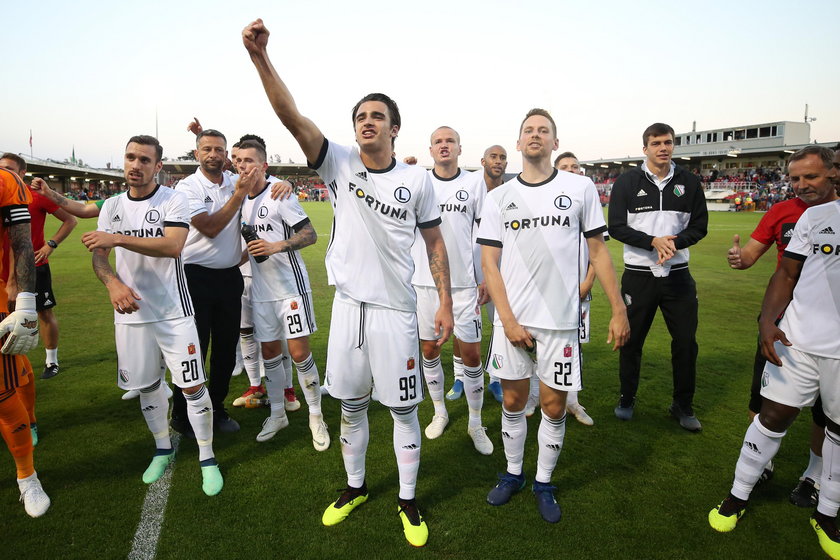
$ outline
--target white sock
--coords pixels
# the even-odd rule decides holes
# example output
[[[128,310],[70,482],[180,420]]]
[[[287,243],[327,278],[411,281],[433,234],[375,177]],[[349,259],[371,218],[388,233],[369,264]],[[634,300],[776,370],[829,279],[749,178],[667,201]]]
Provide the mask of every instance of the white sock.
[[[840,436],[826,430],[826,436],[822,447],[823,459],[823,468],[821,476],[819,498],[817,511],[832,518],[837,516],[840,505]]]
[[[271,416],[279,418],[285,416],[284,391],[285,386],[286,372],[283,363],[285,357],[281,354],[273,358],[264,360],[265,371],[266,375],[265,380],[265,385],[270,403]]]
[[[507,472],[514,475],[518,475],[522,474],[522,470],[525,440],[527,435],[527,422],[524,409],[517,412],[510,412],[502,405],[502,415],[501,430],[506,459],[507,459]]]
[[[762,474],[766,464],[773,459],[778,450],[786,432],[778,433],[772,431],[760,424],[758,415],[756,415],[745,435],[739,458],[736,465],[734,482],[731,491],[732,495],[741,500],[748,500],[752,490]]]
[[[800,479],[809,478],[815,482],[818,489],[820,484],[820,479],[823,467],[823,463],[822,458],[814,453],[813,450],[809,450],[809,462]]]
[[[298,380],[307,403],[310,415],[321,415],[321,395],[318,368],[311,354],[302,363],[294,362],[298,375]]]
[[[484,395],[484,390],[483,369],[481,363],[474,367],[464,366],[464,390],[469,412],[468,428],[479,427],[482,425],[481,413]]]
[[[369,428],[367,411],[370,400],[368,396],[362,399],[350,401],[341,401],[342,419],[340,426],[340,436],[342,457],[347,475],[347,483],[349,487],[358,488],[365,483],[365,459],[369,438]]]
[[[444,375],[441,363],[440,356],[430,359],[423,358],[422,364],[424,377],[426,382],[429,394],[435,409],[435,415],[448,417],[445,405],[444,396]]]
[[[284,369],[285,377],[284,385],[284,389],[293,388],[293,378],[292,361],[290,356],[287,350],[282,355],[282,364]]]
[[[199,449],[199,461],[215,458],[212,446],[213,438],[213,414],[212,403],[205,386],[202,385],[199,390],[192,394],[183,393],[187,404],[187,416],[196,438]]]
[[[242,360],[248,377],[250,386],[259,386],[261,378],[259,365],[260,359],[260,346],[255,339],[253,333],[249,334],[241,334],[240,339],[240,347],[242,356]]]
[[[46,349],[46,364],[58,364],[57,354],[58,350],[57,348],[53,349]]]
[[[148,427],[154,437],[155,443],[157,449],[172,449],[170,437],[168,418],[168,400],[159,380],[150,387],[140,390],[139,400],[142,413],[146,421]]]
[[[555,468],[563,445],[566,425],[566,413],[559,419],[551,418],[541,411],[542,417],[537,436],[539,449],[538,451],[537,468],[535,480],[542,483],[550,483],[552,474]]]
[[[421,439],[421,434],[416,405],[415,406],[391,408],[391,415],[394,421],[393,444],[397,462],[400,489],[399,498],[403,500],[413,500],[415,496],[416,481],[420,463]]]
[[[539,396],[540,390],[540,383],[539,378],[534,372],[530,378],[529,397],[534,400],[538,403],[540,402]]]
[[[459,380],[463,382],[464,374],[464,367],[463,360],[459,357],[453,355],[453,361],[454,379]]]
[[[567,394],[566,408],[579,406],[578,395],[578,391],[569,391]]]

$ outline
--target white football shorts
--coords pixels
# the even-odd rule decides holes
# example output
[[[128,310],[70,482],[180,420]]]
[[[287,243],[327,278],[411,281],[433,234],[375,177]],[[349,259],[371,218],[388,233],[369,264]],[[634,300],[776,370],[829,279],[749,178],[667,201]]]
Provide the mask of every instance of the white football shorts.
[[[512,345],[506,336],[503,327],[494,325],[491,351],[488,357],[488,362],[485,366],[490,374],[501,379],[513,380],[530,379],[532,372],[536,373],[540,380],[549,387],[562,391],[580,391],[582,387],[579,329],[555,330],[526,327],[536,341],[536,350],[532,353]]]
[[[420,366],[416,314],[355,301],[336,292],[333,304],[329,335],[325,380],[325,385],[333,398],[346,400],[361,398],[369,394],[375,384],[378,400],[384,405],[390,407],[402,407],[414,405],[423,400],[424,390]]]
[[[482,324],[481,309],[477,302],[477,288],[457,288],[451,290],[453,303],[454,327],[454,334],[458,340],[469,343],[481,342]],[[414,286],[417,296],[417,317],[420,340],[436,340],[434,329],[434,319],[439,307],[439,297],[436,288]]]
[[[785,345],[777,341],[774,347],[783,365],[779,367],[767,361],[761,380],[761,393],[763,397],[787,406],[801,408],[813,405],[818,395],[822,395],[823,411],[834,423],[840,423],[840,359],[816,356]]]
[[[172,382],[182,389],[197,386],[206,381],[199,339],[193,316],[150,323],[130,324],[115,324],[115,336],[118,359],[118,387],[123,390],[139,390],[150,386],[161,379],[161,354],[171,374]]]
[[[581,311],[579,331],[579,338],[581,343],[590,343],[590,313],[591,301],[587,299],[587,300],[581,302]]]
[[[240,329],[249,329],[254,327],[252,312],[251,292],[252,276],[243,276],[244,289],[241,298],[241,308]]]
[[[255,338],[258,342],[267,342],[292,339],[312,335],[317,329],[312,308],[311,292],[302,295],[270,302],[253,302],[253,314]]]

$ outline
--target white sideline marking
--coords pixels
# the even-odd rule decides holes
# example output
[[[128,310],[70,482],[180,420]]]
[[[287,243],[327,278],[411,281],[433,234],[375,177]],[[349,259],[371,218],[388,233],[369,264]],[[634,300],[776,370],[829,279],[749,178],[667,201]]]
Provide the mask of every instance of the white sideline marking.
[[[172,474],[177,456],[177,452],[181,435],[176,433],[171,438],[173,451],[176,455],[168,466],[162,477],[149,486],[141,512],[140,520],[134,536],[131,550],[128,555],[128,560],[151,560],[155,558],[160,534],[171,485]]]

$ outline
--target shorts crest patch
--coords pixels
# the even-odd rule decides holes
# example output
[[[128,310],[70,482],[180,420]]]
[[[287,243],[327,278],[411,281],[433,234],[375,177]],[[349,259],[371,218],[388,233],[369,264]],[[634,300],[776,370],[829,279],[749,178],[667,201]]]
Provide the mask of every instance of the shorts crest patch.
[[[767,387],[769,383],[769,372],[765,370],[762,375],[761,380],[761,386],[763,387]]]
[[[297,310],[298,308],[298,302],[296,301],[292,301],[290,304],[291,311],[292,310]]]
[[[416,362],[415,364],[415,359],[412,357],[407,360],[406,370],[412,370],[415,368]]]
[[[502,356],[498,354],[494,354],[492,360],[492,365],[494,369],[501,369],[503,366],[503,360]]]
[[[196,352],[196,347],[194,343],[190,343],[188,346],[188,354],[190,355],[194,355]]]
[[[567,358],[572,357],[572,346],[567,344],[564,348],[563,351],[563,356]]]

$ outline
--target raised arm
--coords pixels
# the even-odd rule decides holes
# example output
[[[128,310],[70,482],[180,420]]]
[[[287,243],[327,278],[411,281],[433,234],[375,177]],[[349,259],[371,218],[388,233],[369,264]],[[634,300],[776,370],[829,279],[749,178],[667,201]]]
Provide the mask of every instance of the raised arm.
[[[269,100],[275,112],[285,127],[290,131],[297,141],[309,162],[315,162],[323,145],[324,137],[322,133],[311,120],[301,115],[290,92],[279,76],[267,54],[267,47],[269,32],[260,18],[245,27],[242,33],[243,43],[253,63],[257,70]]]
[[[45,196],[59,206],[65,211],[73,216],[80,218],[94,218],[99,216],[100,212],[100,208],[95,204],[86,204],[82,202],[70,200],[64,196],[52,190],[43,179],[35,177],[31,183],[31,188],[35,191]]]

